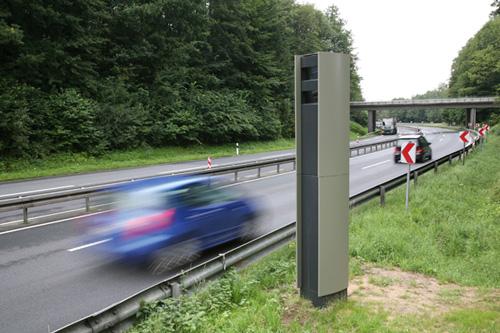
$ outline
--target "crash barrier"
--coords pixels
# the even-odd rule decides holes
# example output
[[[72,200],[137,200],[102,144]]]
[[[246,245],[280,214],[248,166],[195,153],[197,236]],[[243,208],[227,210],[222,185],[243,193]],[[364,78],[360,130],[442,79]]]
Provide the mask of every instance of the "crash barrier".
[[[388,140],[371,144],[366,144],[353,147],[350,148],[350,157],[355,156],[359,156],[360,154],[364,154],[372,152],[390,148],[396,145],[397,139],[390,139],[392,140]]]
[[[103,332],[121,332],[131,328],[136,320],[136,315],[140,309],[142,301],[151,302],[155,300],[161,300],[172,297],[179,297],[183,292],[187,292],[198,287],[205,282],[219,278],[225,271],[231,267],[241,268],[273,252],[291,242],[295,237],[296,223],[293,222],[232,250],[222,254],[204,263],[177,275],[134,295],[99,312],[55,331],[56,332],[88,333]]]
[[[57,213],[50,217],[29,217],[29,209],[31,208],[71,201],[85,199],[85,205],[84,211],[88,213],[91,209],[91,198],[105,195],[109,193],[105,191],[109,187],[128,182],[155,177],[159,176],[153,176],[123,179],[112,182],[102,183],[94,183],[86,184],[77,188],[41,191],[35,191],[31,193],[25,193],[21,196],[5,196],[0,202],[0,213],[16,210],[22,210],[23,213],[22,224],[15,227],[22,227],[29,223],[46,223],[58,218],[73,218],[83,213],[79,210]],[[282,166],[286,164],[292,164],[292,170],[295,170],[295,154],[290,154],[288,156],[248,162],[224,164],[214,167],[211,164],[211,159],[208,160],[208,168],[199,167],[199,169],[181,170],[170,173],[167,175],[192,175],[196,174],[211,175],[234,174],[234,181],[237,182],[242,171],[257,170],[257,178],[262,177],[262,170],[267,167],[275,166],[277,174],[282,172]],[[359,156],[361,151],[365,153],[389,148],[395,145],[396,139],[354,147],[350,148],[352,158],[354,150]],[[0,225],[0,229],[13,228],[12,224],[7,227],[7,224],[12,221],[3,221]]]
[[[148,302],[181,296],[182,292],[189,293],[192,288],[200,286],[207,281],[217,279],[228,269],[233,266],[239,269],[290,243],[296,236],[296,221],[289,224],[241,246],[218,256],[185,272],[179,274],[111,306],[97,313],[82,319],[55,331],[59,333],[121,332],[131,328],[136,321],[136,315],[140,310],[142,301]],[[385,202],[385,193],[405,183],[407,175],[405,175],[388,181],[373,188],[351,197],[349,201],[350,210],[376,198],[380,197],[382,206]],[[417,186],[418,175],[431,170],[437,171],[439,165],[446,163],[451,164],[454,158],[465,158],[463,151],[458,151],[415,169],[412,173],[412,178]],[[475,147],[473,143],[465,148],[465,154]],[[475,137],[474,143],[480,138]]]
[[[34,224],[50,222],[56,219],[69,218],[75,217],[81,215],[82,211],[89,212],[92,208],[90,199],[96,197],[107,195],[106,189],[113,186],[124,183],[144,179],[156,177],[152,176],[123,179],[112,182],[102,183],[94,183],[86,184],[77,188],[42,191],[35,191],[31,193],[25,193],[21,196],[4,197],[0,202],[0,213],[18,210],[22,210],[23,214],[22,222],[14,226],[11,221],[3,221],[0,225],[0,230],[22,227],[29,223]],[[210,175],[220,175],[233,173],[235,182],[239,180],[239,175],[244,171],[257,170],[257,178],[262,177],[262,169],[274,166],[276,167],[276,173],[282,172],[282,165],[288,164],[292,164],[292,170],[295,170],[295,154],[290,154],[279,158],[274,158],[249,162],[223,164],[209,170],[203,168],[186,170],[181,170],[169,173],[168,175],[193,175],[197,174]],[[37,207],[78,200],[85,200],[85,208],[64,212],[55,213],[49,217],[29,216],[29,209]],[[397,139],[394,139],[381,142],[350,148],[350,156],[355,150],[359,156],[361,150],[365,153],[380,150],[395,145]],[[419,128],[405,126],[407,129],[415,131]]]
[[[357,145],[353,147],[350,147],[350,157],[357,156],[364,154],[375,152],[381,150],[387,149],[395,146],[398,138],[390,139],[383,141],[381,141],[374,143]],[[402,124],[398,124],[398,127],[403,127],[407,130],[413,132],[417,132],[419,131],[417,127],[412,127],[408,124],[407,126]]]
[[[23,210],[23,224],[16,226],[21,227],[29,223],[43,223],[55,219],[54,215],[43,220],[37,217],[29,217],[27,209],[64,202],[85,199],[85,211],[88,212],[92,209],[90,199],[95,197],[104,196],[110,193],[107,189],[117,185],[138,180],[157,177],[157,176],[140,177],[124,179],[106,183],[97,183],[87,184],[78,188],[54,190],[44,192],[40,191],[29,193],[19,196],[6,197],[0,201],[0,212],[5,212],[17,210]],[[163,175],[213,175],[234,174],[234,180],[238,182],[241,172],[246,171],[257,170],[256,177],[263,177],[263,168],[276,167],[276,173],[281,173],[283,169],[282,165],[291,164],[291,170],[295,170],[295,154],[289,154],[289,156],[281,157],[249,162],[225,164],[213,167],[209,170],[203,168],[186,170],[180,170]],[[57,215],[57,218],[69,218],[81,215],[81,212],[68,212]],[[4,225],[0,224],[0,229],[6,228]]]

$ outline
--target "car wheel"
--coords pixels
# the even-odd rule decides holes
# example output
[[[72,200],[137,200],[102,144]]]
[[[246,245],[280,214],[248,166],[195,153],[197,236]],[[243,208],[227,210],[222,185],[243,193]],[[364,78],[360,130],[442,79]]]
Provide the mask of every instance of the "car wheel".
[[[259,227],[256,219],[249,216],[240,228],[240,230],[239,235],[240,233],[239,239],[243,241],[248,241],[253,239],[260,235],[260,229]]]
[[[185,264],[193,261],[200,257],[201,241],[194,238],[184,242],[155,251],[152,256],[152,260],[149,268],[152,273],[157,275]]]

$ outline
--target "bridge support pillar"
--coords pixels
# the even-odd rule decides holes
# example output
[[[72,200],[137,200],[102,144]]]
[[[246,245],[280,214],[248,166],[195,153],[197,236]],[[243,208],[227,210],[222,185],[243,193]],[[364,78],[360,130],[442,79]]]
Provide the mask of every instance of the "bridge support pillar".
[[[474,128],[477,120],[476,119],[476,108],[469,108],[468,110],[467,108],[466,119],[466,126],[469,127],[468,124],[470,123],[473,125],[469,128]]]
[[[376,110],[368,110],[368,132],[370,133],[375,132],[376,126]]]

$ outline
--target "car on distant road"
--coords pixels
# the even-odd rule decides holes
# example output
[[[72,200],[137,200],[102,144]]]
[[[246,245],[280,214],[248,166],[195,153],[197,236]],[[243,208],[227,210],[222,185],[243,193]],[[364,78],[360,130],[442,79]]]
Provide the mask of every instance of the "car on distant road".
[[[432,150],[430,146],[431,145],[422,134],[415,135],[404,135],[399,137],[397,141],[394,153],[394,160],[397,164],[401,159],[401,148],[404,143],[409,142],[416,144],[416,162],[423,162],[428,159],[431,160],[432,158]]]
[[[232,240],[252,238],[259,233],[258,219],[260,214],[260,203],[246,195],[226,186],[215,185],[217,177],[195,176],[171,176],[137,181],[117,186],[111,189],[114,209],[96,215],[89,219],[84,220],[85,228],[85,237],[88,242],[102,242],[101,250],[117,258],[150,263],[151,271],[158,273],[180,266],[197,258],[201,251]]]

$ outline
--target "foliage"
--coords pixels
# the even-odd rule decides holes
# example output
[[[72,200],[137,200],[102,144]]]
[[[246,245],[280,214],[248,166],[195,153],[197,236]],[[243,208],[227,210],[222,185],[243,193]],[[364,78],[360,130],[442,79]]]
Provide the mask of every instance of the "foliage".
[[[467,290],[467,297],[459,298],[462,289],[448,289],[446,285],[438,295],[448,302],[458,302],[453,306],[426,306],[427,310],[412,312],[390,308],[369,299],[351,297],[345,302],[335,302],[324,308],[314,308],[309,301],[300,298],[295,283],[295,242],[264,258],[238,272],[230,269],[221,280],[210,283],[196,295],[142,305],[139,316],[146,320],[133,328],[131,332],[159,332],[178,331],[215,332],[268,331],[273,332],[334,331],[373,331],[396,332],[408,330],[443,331],[498,331],[500,323],[498,292],[499,282],[500,271],[498,267],[500,230],[500,184],[498,180],[498,156],[494,153],[500,145],[499,137],[495,136],[484,146],[484,152],[477,151],[467,157],[466,165],[441,166],[438,174],[428,173],[419,177],[419,186],[411,190],[410,212],[404,213],[404,187],[390,192],[386,200],[387,207],[381,208],[374,201],[352,211],[350,218],[350,277],[365,274],[364,268],[374,266],[398,266],[405,270],[438,277],[441,282],[453,281],[461,285],[476,286]],[[391,289],[402,284],[400,278],[367,276],[369,284]],[[400,297],[405,299],[421,293],[423,285],[415,283],[415,288]],[[478,200],[471,201],[464,191],[475,193]],[[358,295],[364,298],[363,289],[359,288]]]
[[[214,159],[226,156],[233,156],[236,152],[234,143],[213,145],[203,144],[204,145],[194,144],[187,146],[172,146],[158,148],[144,145],[133,149],[108,151],[98,155],[93,155],[86,152],[77,153],[71,152],[52,154],[42,159],[31,160],[8,157],[3,156],[0,162],[0,181],[21,179],[68,174],[69,173],[97,171],[117,168],[132,167],[157,164],[198,160],[199,164],[205,167],[207,155]],[[295,139],[280,139],[273,141],[256,141],[239,143],[239,154],[250,154],[291,149],[295,147]]]
[[[445,115],[449,110],[443,109],[433,109],[429,110],[419,109],[417,110],[394,110],[388,111],[388,110],[377,112],[378,116],[380,119],[388,117],[395,117],[399,121],[410,123],[410,122],[417,123],[423,122],[427,123],[434,122],[440,122],[444,121]],[[442,99],[448,97],[448,87],[444,84],[440,84],[438,88],[434,90],[428,91],[423,94],[418,94],[412,97],[411,100],[428,99]],[[461,111],[464,115],[465,118],[465,113]]]
[[[450,97],[485,96],[496,96],[500,94],[500,16],[497,15],[491,18],[479,31],[474,37],[469,40],[459,53],[458,57],[454,59],[450,80],[449,89],[449,93]],[[487,122],[492,123],[489,118],[498,113],[498,109],[486,110],[482,109],[478,114],[477,122]]]
[[[276,325],[279,318],[280,306],[276,296],[270,303],[266,297],[263,291],[293,282],[295,270],[295,248],[294,243],[287,248],[281,250],[265,259],[268,264],[265,268],[254,271],[249,267],[247,273],[243,275],[239,274],[233,269],[226,272],[221,280],[207,283],[204,289],[189,297],[185,296],[175,299],[169,299],[147,303],[143,302],[137,316],[142,319],[148,319],[134,327],[133,332],[156,332],[219,331],[225,327],[217,327],[234,311],[257,304],[263,316],[269,319],[274,318]],[[256,317],[253,312],[249,317],[250,325],[254,324]],[[241,331],[235,327],[235,331]]]
[[[408,271],[414,271],[438,277],[442,281],[449,281],[464,285],[476,285],[488,287],[500,287],[500,270],[493,264],[498,260],[500,253],[500,208],[500,189],[498,165],[499,157],[495,152],[500,144],[498,136],[491,136],[481,152],[476,151],[463,168],[460,164],[453,166],[441,166],[439,172],[442,176],[429,173],[419,177],[418,187],[410,190],[409,212],[405,215],[405,189],[401,187],[390,193],[384,208],[375,210],[376,202],[365,205],[350,213],[350,255],[369,261],[396,266]],[[471,201],[463,193],[473,193],[478,197],[478,201]]]
[[[27,1],[7,1],[0,15],[0,83],[2,99],[0,103],[1,122],[0,151],[4,157],[40,159],[56,151],[81,152],[98,155],[109,151],[142,147],[219,143],[254,140],[271,140],[294,137],[294,55],[323,51],[341,52],[351,55],[351,98],[357,100],[362,99],[351,35],[334,5],[323,13],[308,5],[300,5],[291,0],[168,0],[128,1],[94,0],[54,1],[31,0]],[[358,112],[352,116],[361,124],[366,116]]]
[[[358,134],[361,136],[367,134],[367,128],[364,127],[352,121],[350,123],[350,131]]]

